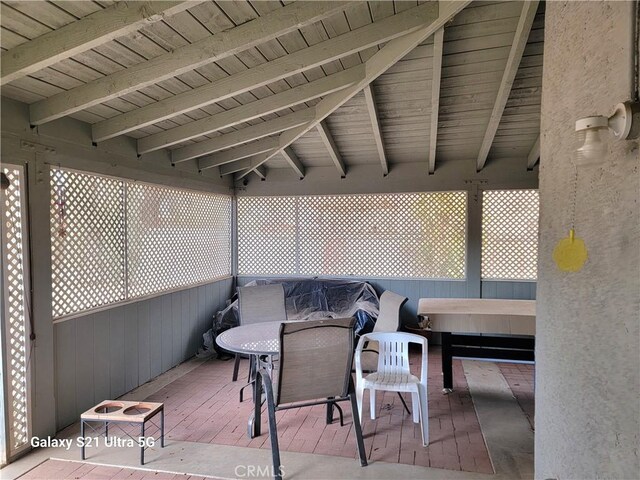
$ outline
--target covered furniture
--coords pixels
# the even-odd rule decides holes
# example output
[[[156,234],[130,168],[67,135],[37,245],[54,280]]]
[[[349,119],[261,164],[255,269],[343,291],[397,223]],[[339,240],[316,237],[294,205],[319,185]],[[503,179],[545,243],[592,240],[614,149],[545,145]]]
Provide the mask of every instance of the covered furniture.
[[[410,392],[412,396],[413,419],[414,423],[421,422],[423,445],[427,447],[429,443],[428,422],[427,384],[428,371],[427,358],[427,341],[423,336],[401,332],[382,332],[366,334],[361,337],[355,354],[356,370],[356,395],[358,407],[358,414],[361,420],[362,414],[362,406],[365,388],[370,391],[370,411],[371,419],[375,419],[375,390],[402,392]],[[377,371],[364,375],[360,361],[365,342],[377,341],[379,350]],[[409,356],[409,343],[421,344],[421,374],[420,378],[410,373]]]
[[[442,333],[442,355],[443,385],[445,392],[451,391],[453,384],[452,361],[453,357],[458,357],[491,360],[504,360],[533,362],[535,358],[535,314],[536,304],[535,300],[475,299],[458,298],[423,298],[419,300],[418,315],[428,316],[433,331]]]
[[[385,290],[380,297],[380,312],[373,328],[373,332],[394,332],[399,330],[400,326],[400,311],[402,307],[408,299],[391,291]],[[376,342],[369,342],[362,354],[362,367],[364,371],[375,371],[377,367],[378,357],[377,345]]]
[[[355,321],[352,317],[345,319],[325,319],[300,322],[283,323],[280,327],[279,336],[279,359],[276,379],[271,379],[271,362],[262,362],[258,374],[258,380],[262,379],[266,396],[274,472],[275,479],[282,479],[276,419],[276,411],[293,408],[306,407],[321,404],[334,404],[341,401],[350,401],[354,428],[361,466],[366,466],[367,462],[351,373],[351,368],[353,357],[354,327]]]

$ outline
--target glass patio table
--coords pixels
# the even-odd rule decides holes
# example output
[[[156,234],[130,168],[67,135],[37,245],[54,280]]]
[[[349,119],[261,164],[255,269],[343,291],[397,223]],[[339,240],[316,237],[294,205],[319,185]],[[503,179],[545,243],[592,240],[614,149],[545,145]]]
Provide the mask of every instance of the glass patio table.
[[[252,366],[251,373],[251,379],[254,383],[253,394],[254,409],[248,421],[248,437],[253,438],[261,434],[262,383],[258,365],[258,357],[278,355],[279,349],[279,334],[281,322],[277,321],[242,325],[225,331],[216,337],[216,342],[221,348],[235,353],[249,355]]]

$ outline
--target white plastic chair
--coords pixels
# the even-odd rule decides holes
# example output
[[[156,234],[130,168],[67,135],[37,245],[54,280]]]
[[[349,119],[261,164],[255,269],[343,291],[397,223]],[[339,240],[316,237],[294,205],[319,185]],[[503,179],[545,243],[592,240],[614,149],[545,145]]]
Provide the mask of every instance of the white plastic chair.
[[[427,382],[428,369],[427,360],[427,341],[423,336],[401,332],[381,332],[362,335],[355,354],[356,368],[356,396],[359,417],[362,418],[362,406],[365,388],[370,390],[370,411],[371,419],[375,419],[375,394],[377,390],[401,392],[411,392],[412,400],[413,420],[415,424],[421,422],[423,445],[429,446]],[[361,360],[362,353],[365,343],[372,341],[378,342],[379,355],[378,360],[378,368],[376,372],[363,376]],[[409,343],[419,343],[422,348],[421,371],[421,378],[410,373],[409,358]]]

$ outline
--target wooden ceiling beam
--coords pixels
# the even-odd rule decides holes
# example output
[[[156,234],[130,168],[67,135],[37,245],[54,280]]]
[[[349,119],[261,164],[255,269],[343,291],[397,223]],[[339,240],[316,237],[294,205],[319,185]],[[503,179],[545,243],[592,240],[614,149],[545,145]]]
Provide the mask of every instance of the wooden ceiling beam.
[[[4,85],[86,51],[104,44],[118,37],[124,36],[196,5],[204,0],[195,1],[165,1],[119,2],[6,51],[0,55],[0,85]]]
[[[34,103],[30,107],[30,120],[33,125],[45,123],[186,72],[233,55],[296,30],[302,27],[321,20],[347,7],[350,2],[340,1],[316,1],[312,2],[295,2],[234,28],[221,32],[154,58]]]
[[[303,179],[305,175],[305,167],[299,159],[291,147],[290,146],[285,148],[281,151],[282,156],[284,157],[287,162],[294,170],[300,179]]]
[[[398,37],[409,28],[418,28],[427,20],[429,11],[426,6],[421,5],[314,45],[241,72],[154,103],[96,123],[92,128],[93,141],[97,142],[112,138],[192,110],[212,104],[335,60]]]
[[[316,118],[308,124],[284,132],[279,135],[280,145],[279,149],[270,154],[263,154],[265,159],[255,159],[250,170],[266,162],[270,158],[288,146],[320,123],[328,116],[349,100],[408,53],[443,26],[470,3],[470,0],[450,1],[428,2],[420,6],[430,10],[429,18],[424,21],[421,27],[389,42],[370,58],[365,63],[366,74],[364,79],[356,84],[343,90],[324,97],[316,106]],[[241,178],[250,172],[240,172],[236,177]]]
[[[336,167],[342,179],[346,176],[346,167],[331,133],[328,125],[324,119],[315,125],[322,141],[326,148],[332,161]]]
[[[363,89],[365,97],[365,101],[372,126],[374,139],[378,153],[384,176],[388,175],[389,171],[389,167],[385,152],[383,137],[380,125],[375,96],[371,83]]]
[[[142,154],[168,147],[184,141],[205,135],[227,127],[231,126],[282,110],[348,87],[364,76],[364,69],[360,65],[319,79],[220,113],[139,139],[137,143],[138,153]]]
[[[430,118],[430,131],[429,142],[428,165],[428,174],[434,174],[436,162],[436,153],[438,130],[439,108],[441,82],[443,49],[444,43],[444,27],[435,32],[434,41],[432,67],[431,111]]]
[[[199,160],[198,165],[200,171],[233,162],[234,161],[254,156],[258,154],[270,151],[278,147],[279,145],[277,137],[270,137],[255,142],[249,143],[240,147],[222,151]]]
[[[537,10],[539,1],[537,0],[523,2],[523,6],[505,69],[503,74],[498,93],[476,162],[476,169],[479,173],[484,167],[490,150],[497,131],[517,73],[527,42]]]
[[[175,164],[213,153],[222,150],[240,145],[244,143],[263,138],[304,124],[312,120],[315,112],[313,108],[308,108],[293,113],[230,133],[221,135],[214,138],[183,147],[172,150],[171,153],[172,163]]]
[[[269,154],[265,153],[257,155],[234,162],[226,164],[220,166],[220,175],[223,176],[239,172],[247,171],[245,172],[248,173],[252,170],[254,170],[262,165],[264,158]]]
[[[527,170],[532,170],[540,158],[540,136],[538,136],[533,146],[528,155],[527,162]]]

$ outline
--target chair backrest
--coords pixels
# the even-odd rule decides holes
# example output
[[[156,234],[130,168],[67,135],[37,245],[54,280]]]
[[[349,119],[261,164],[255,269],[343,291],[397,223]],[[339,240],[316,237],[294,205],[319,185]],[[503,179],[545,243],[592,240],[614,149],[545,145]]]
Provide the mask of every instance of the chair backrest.
[[[427,374],[427,341],[424,337],[414,334],[402,332],[379,332],[366,334],[361,337],[358,350],[361,350],[361,345],[368,341],[376,341],[378,344],[378,373],[393,374],[403,374],[410,373],[409,354],[409,343],[416,343],[422,345],[422,372],[421,370],[422,381],[426,382]]]
[[[275,321],[285,321],[287,318],[286,314],[284,290],[282,284],[273,284],[269,285],[265,285],[245,287],[238,287],[239,308],[240,322],[241,325],[256,323]]]
[[[380,296],[380,312],[372,332],[394,332],[398,330],[400,326],[400,310],[403,304],[408,300],[407,297],[402,296],[388,290],[387,290]]]
[[[353,354],[354,332],[355,318],[344,318],[342,319],[324,319],[298,322],[282,323],[280,330],[280,343],[276,401],[276,405],[287,403],[307,401],[332,397],[345,397],[349,392]]]

